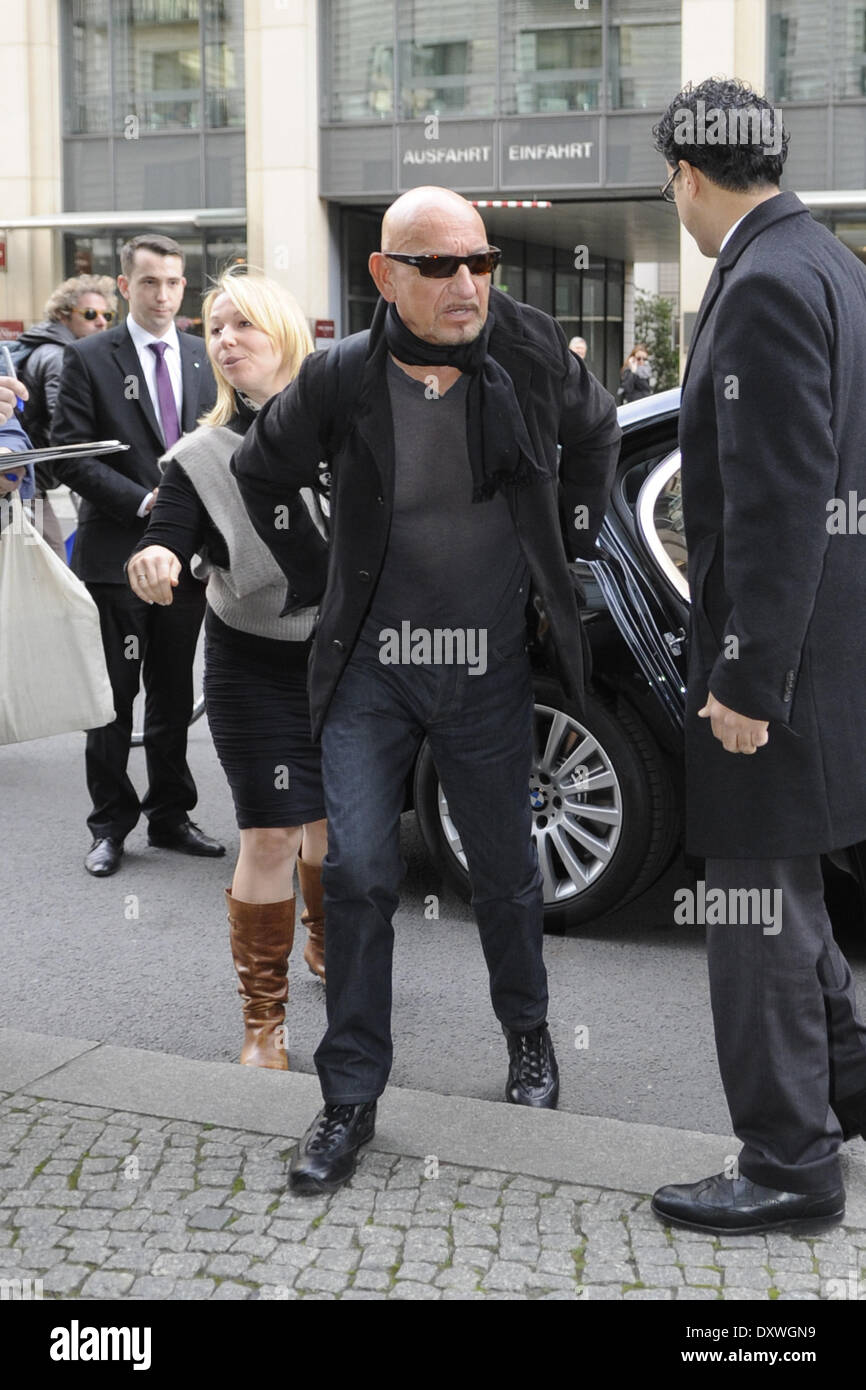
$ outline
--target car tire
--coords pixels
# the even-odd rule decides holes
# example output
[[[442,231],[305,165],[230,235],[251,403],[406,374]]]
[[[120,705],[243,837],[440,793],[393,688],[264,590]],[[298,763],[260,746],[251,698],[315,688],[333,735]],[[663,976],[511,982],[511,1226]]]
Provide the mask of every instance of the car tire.
[[[591,922],[642,893],[663,872],[679,844],[681,823],[678,801],[666,759],[641,719],[623,699],[602,699],[598,694],[588,695],[581,718],[556,682],[542,677],[535,682],[535,721],[537,750],[530,787],[534,805],[534,834],[545,881],[545,930],[558,930]],[[429,746],[425,741],[416,764],[413,797],[421,835],[445,882],[468,900],[471,888],[456,828],[450,820]],[[586,760],[558,779],[556,769],[571,761],[577,748]]]

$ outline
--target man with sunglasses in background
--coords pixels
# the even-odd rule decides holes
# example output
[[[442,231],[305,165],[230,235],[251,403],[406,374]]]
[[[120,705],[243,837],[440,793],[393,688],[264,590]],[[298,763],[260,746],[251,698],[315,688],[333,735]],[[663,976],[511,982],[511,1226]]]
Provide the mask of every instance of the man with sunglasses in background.
[[[565,688],[579,708],[583,687],[581,624],[567,561],[591,554],[609,494],[620,434],[612,398],[571,352],[556,321],[490,287],[501,253],[489,246],[481,217],[465,199],[445,189],[421,186],[397,199],[383,219],[381,248],[368,263],[380,297],[370,329],[306,360],[295,383],[265,405],[232,463],[255,525],[290,581],[287,609],[323,599],[309,674],[314,735],[321,735],[329,846],[324,866],[328,1029],[315,1055],[325,1105],[298,1146],[289,1174],[295,1192],[331,1191],[352,1176],[359,1147],[373,1136],[376,1106],[391,1069],[392,922],[403,872],[398,833],[406,780],[425,734],[466,854],[493,1005],[509,1044],[508,1102],[554,1109],[559,1075],[547,1023],[547,986],[542,954],[542,882],[531,834],[530,787],[533,709],[526,616],[537,618],[540,601]],[[280,527],[280,517],[304,485],[323,489],[322,470],[330,476],[331,566],[319,535]],[[558,507],[558,468],[568,539],[564,545]]]
[[[66,348],[53,420],[52,443],[64,444],[115,439],[131,447],[122,453],[55,463],[56,475],[83,498],[71,564],[97,603],[116,713],[113,723],[87,733],[86,779],[93,806],[87,821],[93,840],[84,865],[93,876],[107,877],[119,868],[125,839],[143,812],[148,819],[148,844],[193,855],[218,857],[225,848],[202,833],[188,818],[198,796],[186,758],[187,732],[193,701],[192,666],[205,607],[204,586],[184,571],[170,606],[149,605],[134,595],[126,580],[124,564],[140,538],[158,492],[158,458],[214,404],[216,388],[202,339],[178,331],[174,322],[185,288],[183,253],[177,242],[163,235],[142,234],[123,245],[118,289],[130,306],[125,324],[79,339]],[[143,666],[146,701],[144,743],[149,789],[141,801],[127,773],[134,704]]]
[[[51,425],[61,374],[65,347],[79,339],[105,330],[116,316],[115,287],[110,277],[87,274],[66,280],[56,288],[45,305],[45,319],[24,332],[19,340],[19,369],[21,378],[30,392],[21,418],[34,448],[43,448],[49,445]],[[43,537],[61,559],[66,560],[66,550],[60,525],[46,494],[47,490],[56,486],[56,479],[48,467],[37,465],[35,495],[42,503],[36,514]]]

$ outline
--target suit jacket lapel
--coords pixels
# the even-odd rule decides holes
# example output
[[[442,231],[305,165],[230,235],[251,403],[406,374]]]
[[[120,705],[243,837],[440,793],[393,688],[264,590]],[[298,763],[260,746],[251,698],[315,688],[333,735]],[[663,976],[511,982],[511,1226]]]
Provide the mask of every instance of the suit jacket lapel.
[[[201,387],[201,364],[205,351],[204,347],[189,335],[178,333],[183,385],[181,419],[181,429],[185,434],[195,430],[199,406]]]
[[[132,378],[137,382],[137,395],[131,399],[136,399],[144,417],[152,431],[161,453],[164,448],[164,443],[148,388],[144,378],[141,363],[134,345],[128,331],[124,326],[122,334],[114,344],[117,362],[125,379]]]

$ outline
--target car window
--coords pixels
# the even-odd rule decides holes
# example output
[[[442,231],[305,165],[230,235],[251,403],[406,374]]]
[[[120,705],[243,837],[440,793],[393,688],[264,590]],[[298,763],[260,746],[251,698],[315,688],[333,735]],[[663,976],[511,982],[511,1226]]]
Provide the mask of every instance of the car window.
[[[636,519],[639,532],[662,573],[678,594],[685,599],[689,598],[687,574],[687,549],[684,528],[681,486],[680,455],[678,450],[672,453],[645,478],[637,498]]]

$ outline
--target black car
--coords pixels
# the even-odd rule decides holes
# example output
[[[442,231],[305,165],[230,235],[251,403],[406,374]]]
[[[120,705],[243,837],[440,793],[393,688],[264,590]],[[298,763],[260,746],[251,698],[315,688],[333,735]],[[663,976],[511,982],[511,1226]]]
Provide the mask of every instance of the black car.
[[[554,930],[588,923],[643,893],[662,873],[680,848],[683,813],[682,769],[689,600],[677,437],[680,391],[676,388],[618,408],[623,438],[610,504],[598,541],[598,559],[572,565],[593,660],[593,678],[584,716],[580,719],[549,668],[535,668],[535,756],[529,789],[534,815],[534,833],[544,885],[545,927]],[[464,897],[470,896],[465,857],[426,742],[415,767],[413,799],[424,842],[444,879]],[[824,859],[828,907],[835,927],[853,919],[860,930],[866,917],[866,842]],[[486,814],[484,786],[478,786],[478,814]]]

